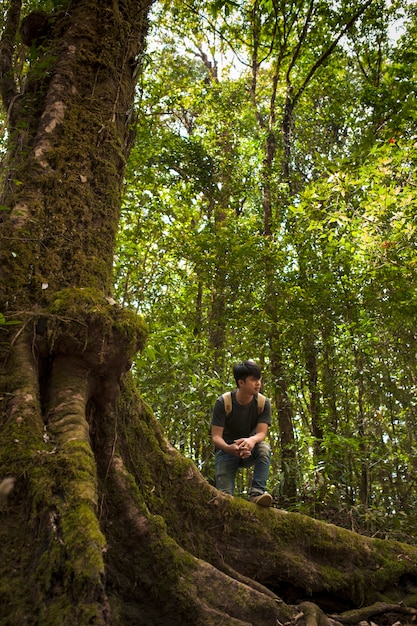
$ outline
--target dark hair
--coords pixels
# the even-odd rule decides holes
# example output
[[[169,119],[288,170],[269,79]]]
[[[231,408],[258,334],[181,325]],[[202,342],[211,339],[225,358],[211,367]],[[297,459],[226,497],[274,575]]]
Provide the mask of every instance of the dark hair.
[[[248,360],[234,365],[233,369],[233,373],[237,386],[239,386],[238,383],[239,380],[246,380],[247,376],[252,376],[256,378],[256,379],[260,379],[262,375],[261,370],[258,364],[251,360]]]

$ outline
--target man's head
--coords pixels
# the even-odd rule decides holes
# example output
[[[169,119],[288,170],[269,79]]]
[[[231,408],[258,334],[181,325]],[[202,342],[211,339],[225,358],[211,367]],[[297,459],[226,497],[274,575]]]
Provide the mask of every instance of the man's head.
[[[250,376],[257,380],[261,379],[261,370],[258,364],[251,360],[249,360],[234,365],[233,369],[233,373],[236,383],[237,387],[239,387],[239,380],[245,381]]]

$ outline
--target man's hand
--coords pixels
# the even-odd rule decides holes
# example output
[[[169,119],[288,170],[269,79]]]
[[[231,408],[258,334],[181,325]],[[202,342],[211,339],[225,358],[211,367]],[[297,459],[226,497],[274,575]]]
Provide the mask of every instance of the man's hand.
[[[244,449],[240,447],[237,441],[233,443],[228,445],[226,451],[230,454],[236,457],[243,458],[247,458],[251,453]]]
[[[250,436],[250,438],[242,438],[235,441],[235,445],[237,445],[239,452],[239,456],[244,459],[249,458],[251,455],[254,444],[253,440]]]

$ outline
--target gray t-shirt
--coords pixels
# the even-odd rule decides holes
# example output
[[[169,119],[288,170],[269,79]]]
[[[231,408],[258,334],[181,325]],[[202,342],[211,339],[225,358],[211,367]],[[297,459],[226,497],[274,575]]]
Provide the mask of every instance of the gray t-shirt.
[[[233,443],[236,439],[249,437],[254,434],[258,423],[265,423],[270,425],[271,421],[271,407],[269,399],[266,399],[264,409],[262,413],[258,415],[257,396],[254,396],[252,401],[246,405],[240,405],[236,399],[236,390],[231,393],[232,401],[232,411],[227,417],[226,414],[223,396],[219,396],[216,401],[213,410],[211,425],[223,427],[223,439],[229,444]]]

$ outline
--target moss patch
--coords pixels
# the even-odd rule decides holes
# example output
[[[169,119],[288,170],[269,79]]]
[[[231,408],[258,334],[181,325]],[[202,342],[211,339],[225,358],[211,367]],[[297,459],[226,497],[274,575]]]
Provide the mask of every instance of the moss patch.
[[[56,316],[56,322],[52,330],[52,339],[54,346],[59,341],[60,335],[72,335],[78,342],[82,342],[85,351],[91,350],[94,346],[94,340],[111,341],[120,345],[119,351],[124,349],[130,357],[138,350],[143,349],[148,331],[144,319],[133,312],[122,308],[104,296],[102,292],[94,289],[76,288],[67,288],[54,294],[53,298],[48,308],[48,313]]]

